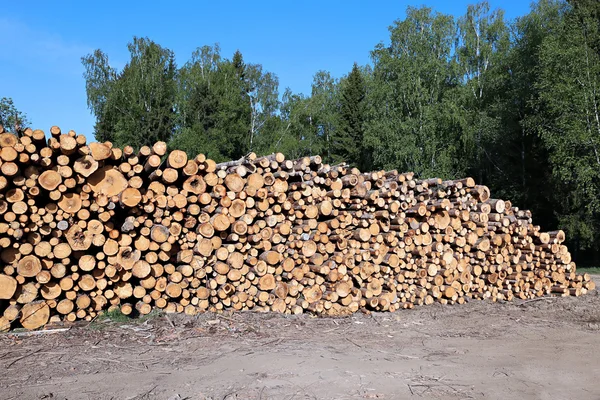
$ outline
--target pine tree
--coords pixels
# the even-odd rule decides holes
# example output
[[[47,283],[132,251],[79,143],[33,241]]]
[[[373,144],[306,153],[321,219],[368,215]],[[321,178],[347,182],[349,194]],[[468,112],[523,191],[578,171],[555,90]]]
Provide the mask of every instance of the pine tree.
[[[368,160],[364,153],[363,139],[364,135],[365,109],[365,97],[366,93],[365,82],[357,64],[354,63],[352,70],[348,76],[341,90],[340,105],[340,117],[339,126],[336,132],[334,132],[331,156],[334,162],[345,161],[362,169],[367,167]]]
[[[235,70],[237,75],[241,81],[245,81],[246,64],[245,63],[243,59],[243,57],[240,51],[238,50],[237,49],[233,56],[232,60],[232,64]]]
[[[251,111],[248,93],[248,66],[244,61],[241,53],[237,51],[230,60],[221,57],[219,45],[201,47],[194,52],[191,59],[178,71],[178,129],[169,145],[174,148],[184,148],[191,155],[202,153],[218,161],[238,159],[247,153]]]
[[[218,115],[216,128],[219,136],[219,148],[225,159],[238,159],[248,153],[248,148],[250,131],[251,109],[248,93],[248,83],[246,79],[246,66],[240,52],[236,51],[231,61],[225,60],[219,65],[217,78],[215,87],[219,103]]]

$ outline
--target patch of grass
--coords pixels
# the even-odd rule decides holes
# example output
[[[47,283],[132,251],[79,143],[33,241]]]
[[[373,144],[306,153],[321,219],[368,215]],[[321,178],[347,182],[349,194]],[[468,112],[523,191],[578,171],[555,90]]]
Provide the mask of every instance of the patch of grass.
[[[595,267],[581,266],[577,266],[576,272],[579,273],[584,273],[595,274],[600,275],[600,267]]]
[[[158,309],[152,310],[149,314],[140,316],[128,316],[124,314],[118,308],[113,310],[104,312],[97,317],[89,326],[90,329],[95,330],[102,330],[111,325],[108,323],[125,324],[123,323],[134,324],[143,323],[147,321],[155,319],[163,315],[163,311]]]
[[[88,329],[100,331],[110,326],[109,322],[124,323],[128,322],[132,319],[125,315],[118,308],[110,311],[101,312],[96,319],[89,324]]]
[[[128,322],[132,319],[130,317],[125,315],[121,312],[119,308],[116,308],[116,309],[102,313],[98,318],[98,320],[102,321],[109,320],[113,322],[122,323]]]

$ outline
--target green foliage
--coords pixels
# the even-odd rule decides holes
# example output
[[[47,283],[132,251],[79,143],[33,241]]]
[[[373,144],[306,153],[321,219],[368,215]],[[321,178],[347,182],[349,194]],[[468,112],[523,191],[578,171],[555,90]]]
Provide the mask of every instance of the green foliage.
[[[177,105],[178,113],[178,131],[171,140],[170,147],[184,149],[190,157],[203,153],[212,158],[219,160],[223,158],[217,145],[218,137],[216,129],[218,121],[217,115],[219,108],[219,102],[214,89],[216,77],[221,60],[219,46],[205,46],[194,51],[191,59],[179,70],[178,77]]]
[[[409,170],[423,176],[435,175],[449,177],[461,171],[461,143],[456,136],[459,117],[452,90],[457,84],[457,76],[454,64],[451,60],[456,29],[453,17],[433,12],[428,8],[417,9],[408,7],[406,20],[396,22],[390,27],[391,41],[390,46],[378,45],[372,53],[373,65],[373,78],[370,82],[368,105],[368,120],[365,130],[365,143],[370,148],[374,168]]]
[[[503,51],[495,57],[495,64],[491,70],[490,78],[483,107],[488,116],[498,120],[497,128],[488,136],[484,136],[486,143],[484,156],[478,165],[485,177],[484,182],[489,185],[496,197],[508,198],[521,208],[529,208],[535,211],[536,221],[543,221],[544,226],[556,226],[553,201],[555,189],[551,170],[547,168],[548,154],[536,132],[537,123],[531,119],[536,113],[536,103],[539,93],[532,83],[536,80],[539,61],[540,47],[543,38],[551,33],[557,17],[553,7],[540,11],[541,3],[536,10],[514,22],[508,29],[512,32],[509,49],[502,47]]]
[[[137,313],[132,314],[131,316],[123,314],[119,307],[114,309],[100,313],[96,319],[89,324],[89,329],[97,331],[101,331],[107,328],[113,324],[141,324],[147,321],[156,319],[163,316],[164,312],[159,309],[154,309],[149,313],[145,315],[141,315]]]
[[[115,308],[115,309],[108,311],[104,312],[100,314],[99,319],[100,321],[105,320],[109,320],[113,322],[122,323],[128,322],[132,319],[130,317],[122,313],[120,309],[119,308]]]
[[[506,56],[509,45],[508,31],[503,18],[503,12],[499,10],[490,10],[489,3],[485,1],[468,7],[466,14],[458,20],[458,41],[455,58],[461,81],[461,106],[464,111],[461,138],[466,150],[466,157],[470,157],[468,170],[483,182],[487,170],[499,168],[494,164],[495,158],[490,154],[490,150],[494,148],[494,142],[502,128],[500,119],[490,106],[490,102],[493,98],[491,90],[495,80],[502,76],[498,68],[501,59]]]
[[[600,85],[600,56],[596,47],[600,41],[600,31],[597,18],[599,7],[597,2],[575,1],[572,6],[558,3],[545,4],[546,7],[554,6],[553,12],[560,16],[551,34],[544,37],[540,45],[539,61],[534,87],[539,93],[535,101],[536,113],[529,120],[548,151],[552,173],[558,184],[556,196],[562,200],[556,203],[560,225],[579,241],[582,248],[597,247],[600,231],[600,221],[598,217],[600,210],[600,111],[598,106]]]
[[[177,106],[179,114],[178,130],[172,139],[171,146],[186,149],[191,156],[201,152],[218,161],[237,159],[252,151],[260,151],[260,146],[265,144],[269,135],[269,128],[273,127],[279,105],[278,96],[278,79],[274,74],[263,71],[261,65],[245,63],[242,55],[238,50],[230,61],[221,57],[219,45],[213,47],[205,46],[195,51],[191,59],[179,70]]]
[[[261,151],[266,144],[266,141],[272,139],[272,133],[278,125],[279,120],[277,116],[280,106],[278,90],[279,83],[276,75],[269,72],[263,72],[261,64],[252,64],[247,66],[245,76],[246,94],[249,101],[251,110],[250,127],[248,149],[250,151]]]
[[[322,149],[322,142],[317,134],[317,125],[313,113],[313,109],[310,98],[300,94],[294,94],[287,88],[283,96],[282,113],[282,124],[285,126],[276,142],[270,149],[282,152],[289,158],[295,158],[313,154],[319,154]]]
[[[333,78],[329,72],[321,70],[314,75],[311,90],[311,96],[307,102],[309,113],[310,131],[307,135],[309,146],[309,153],[314,154],[313,149],[319,148],[319,153],[325,156],[326,161],[342,161],[334,159],[332,143],[339,129],[340,106],[339,105],[339,82]],[[347,159],[348,163],[354,161]]]
[[[144,145],[150,145],[157,141],[168,141],[173,134],[175,125],[176,67],[173,53],[148,39],[134,37],[132,42],[128,44],[131,59],[120,73],[110,66],[107,55],[99,50],[82,58],[85,69],[86,88],[89,108],[97,118],[95,134],[98,141],[110,140],[121,146],[128,145],[138,148]]]
[[[339,126],[333,137],[332,151],[331,158],[334,162],[345,161],[354,165],[364,170],[369,167],[369,158],[364,146],[364,134],[366,118],[366,84],[358,65],[355,63],[350,73],[342,85],[340,99]]]
[[[21,112],[16,108],[12,99],[10,98],[4,97],[0,99],[0,125],[3,126],[5,131],[12,132],[19,132],[27,127],[30,123],[25,113]]]
[[[338,103],[337,96],[337,89],[338,83],[327,71],[319,71],[314,75],[311,93],[310,97],[300,94],[294,94],[288,87],[283,94],[279,115],[271,118],[270,133],[263,134],[261,143],[262,153],[268,153],[276,151],[284,153],[288,159],[317,154],[322,154],[329,162],[330,156],[330,146],[334,132],[337,128]],[[268,144],[263,140],[267,138]]]

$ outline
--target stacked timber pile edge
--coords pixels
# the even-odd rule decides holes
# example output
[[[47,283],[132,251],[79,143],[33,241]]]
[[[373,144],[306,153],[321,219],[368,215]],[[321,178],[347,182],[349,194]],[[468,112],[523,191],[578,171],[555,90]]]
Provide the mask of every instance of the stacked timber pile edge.
[[[595,288],[588,275],[577,275],[561,231],[544,233],[532,222],[531,213],[512,206],[510,202],[491,198],[487,187],[476,185],[472,178],[451,181],[415,179],[412,173],[380,172],[363,173],[346,165],[324,165],[318,155],[289,161],[280,153],[262,157],[251,154],[241,160],[218,164],[201,154],[191,161],[182,150],[168,153],[165,142],[135,151],[132,147],[116,148],[109,143],[87,143],[86,137],[52,127],[48,141],[42,130],[26,130],[20,138],[0,130],[0,329],[5,330],[19,326],[32,330],[49,322],[91,320],[101,311],[118,308],[125,314],[146,314],[154,309],[191,314],[203,311],[248,310],[339,315],[365,310],[392,311],[429,303],[460,304],[473,298],[496,300],[527,299],[550,294],[577,296]]]

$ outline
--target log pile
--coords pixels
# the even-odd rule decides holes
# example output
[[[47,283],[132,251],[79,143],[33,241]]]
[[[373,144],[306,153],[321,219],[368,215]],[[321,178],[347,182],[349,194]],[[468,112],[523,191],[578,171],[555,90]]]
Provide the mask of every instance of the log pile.
[[[460,180],[416,179],[413,174],[394,171],[361,172],[346,165],[325,165],[318,155],[289,161],[280,153],[259,157],[252,153],[237,161],[217,163],[201,154],[192,159],[179,149],[168,152],[164,142],[135,151],[132,147],[116,148],[110,143],[87,143],[86,137],[52,127],[49,140],[41,130],[26,130],[20,138],[0,131],[0,330],[21,326],[31,330],[55,321],[91,320],[102,311],[118,308],[125,314],[147,314],[155,309],[191,314],[229,309],[341,315],[362,310],[393,311],[430,303],[461,304],[471,299],[510,300],[547,295],[578,296],[595,287],[588,275],[577,275],[561,231],[543,232],[532,221],[531,213],[502,200],[491,198],[489,189],[468,178]]]

